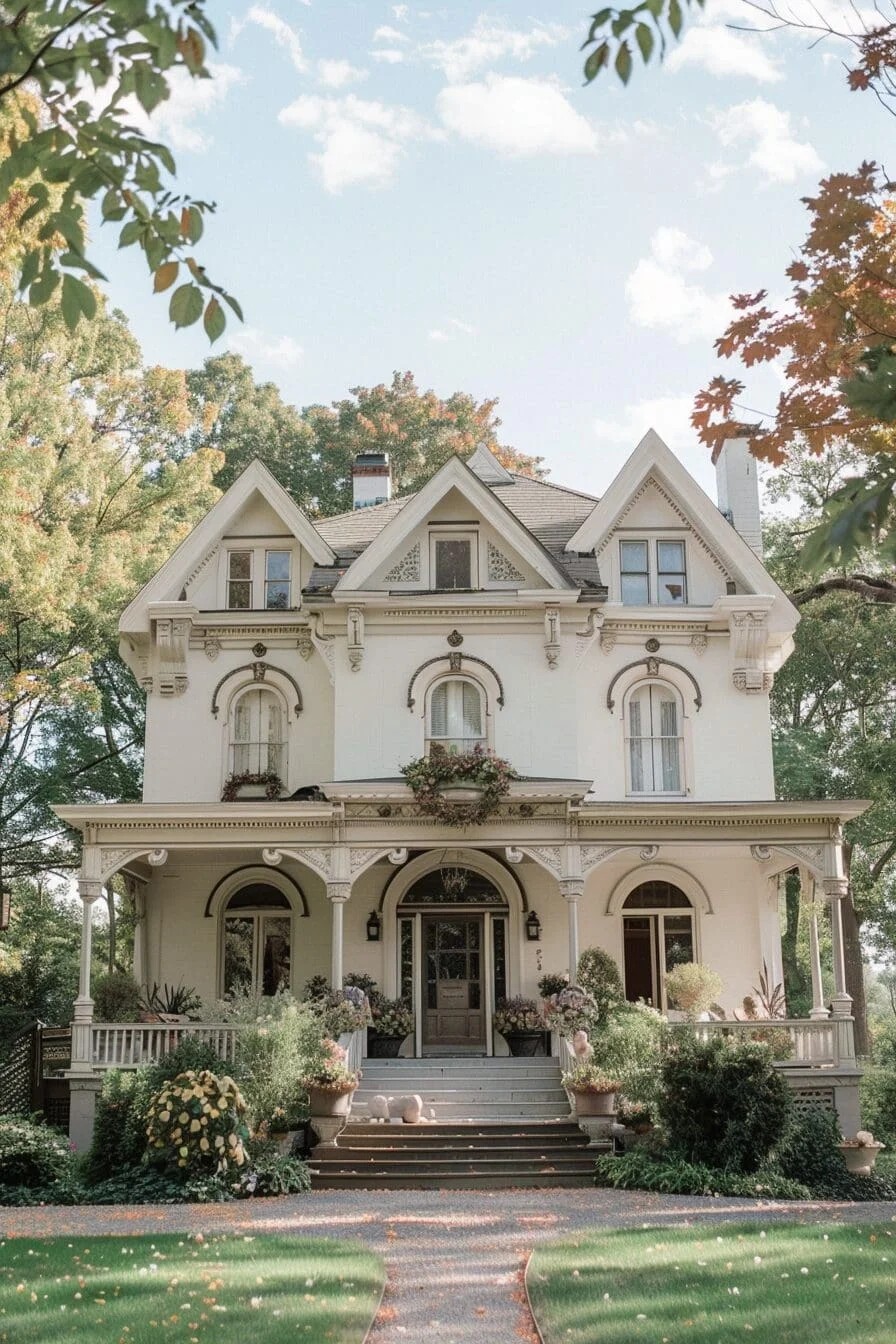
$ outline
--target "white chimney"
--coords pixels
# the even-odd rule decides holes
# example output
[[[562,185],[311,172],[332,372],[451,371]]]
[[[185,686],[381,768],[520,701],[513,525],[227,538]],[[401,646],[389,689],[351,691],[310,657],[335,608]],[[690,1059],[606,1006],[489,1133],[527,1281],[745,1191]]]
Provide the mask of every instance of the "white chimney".
[[[379,453],[359,453],[354,460],[351,471],[353,494],[353,508],[357,510],[389,501],[391,497],[391,472],[389,454]]]
[[[727,439],[714,457],[719,508],[747,543],[761,559],[763,554],[758,478],[758,462],[749,449],[749,426],[742,426],[739,436]]]

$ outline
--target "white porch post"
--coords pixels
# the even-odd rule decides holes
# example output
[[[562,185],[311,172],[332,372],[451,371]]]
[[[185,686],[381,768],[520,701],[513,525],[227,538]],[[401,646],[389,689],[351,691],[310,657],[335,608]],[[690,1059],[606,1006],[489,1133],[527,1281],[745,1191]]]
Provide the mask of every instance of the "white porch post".
[[[88,1074],[92,1072],[92,1028],[94,1004],[91,995],[92,925],[93,904],[102,896],[103,886],[99,880],[80,878],[78,883],[82,904],[82,929],[80,955],[79,992],[74,1002],[72,1032],[71,1073]]]
[[[834,981],[835,991],[832,997],[832,1016],[851,1017],[852,999],[846,989],[845,962],[841,902],[847,894],[848,884],[846,877],[824,877],[823,884],[825,895],[830,904]]]
[[[344,905],[351,897],[351,883],[347,881],[327,881],[326,890],[332,909],[331,945],[331,985],[337,989],[342,989],[344,969]]]
[[[818,926],[817,888],[814,878],[809,877],[807,886],[810,893],[809,912],[809,937],[812,996],[812,1007],[809,1015],[812,1020],[826,1019],[829,1014],[824,1002]],[[806,877],[801,869],[801,882],[806,882]]]
[[[575,984],[579,953],[578,908],[578,902],[584,891],[584,877],[567,877],[560,879],[560,889],[567,906],[569,979],[570,985]]]

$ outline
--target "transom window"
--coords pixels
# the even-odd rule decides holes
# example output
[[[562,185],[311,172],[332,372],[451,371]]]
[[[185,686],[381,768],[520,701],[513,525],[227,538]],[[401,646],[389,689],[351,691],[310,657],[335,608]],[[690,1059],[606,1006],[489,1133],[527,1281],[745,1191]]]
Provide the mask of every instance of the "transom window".
[[[622,603],[628,605],[682,605],[687,603],[686,550],[684,540],[657,540],[653,549],[647,540],[620,540],[620,593]]]
[[[431,692],[429,704],[429,728],[427,748],[430,752],[435,749],[453,753],[463,753],[486,744],[484,696],[482,690],[476,683],[460,678],[453,678],[439,682]]]
[[[627,897],[623,906],[624,976],[626,997],[631,1001],[643,1000],[664,1011],[667,1007],[664,987],[666,974],[680,964],[696,960],[693,913],[691,902],[681,889],[668,882],[654,881],[640,884]]]
[[[285,716],[283,704],[275,691],[264,687],[254,687],[242,692],[234,706],[232,716],[231,765],[233,775],[274,773],[285,781],[286,757]]]
[[[290,988],[292,911],[287,898],[276,887],[263,883],[252,883],[235,893],[229,900],[224,914],[222,987],[224,995],[241,990],[268,996],[274,995],[279,988]]]
[[[226,606],[232,610],[266,609],[271,610],[285,610],[291,608],[291,572],[292,552],[287,549],[268,549],[257,547],[229,550],[227,560]]]
[[[672,689],[661,684],[650,683],[634,690],[628,698],[626,710],[627,748],[630,793],[683,793],[683,746],[680,703],[677,695]]]

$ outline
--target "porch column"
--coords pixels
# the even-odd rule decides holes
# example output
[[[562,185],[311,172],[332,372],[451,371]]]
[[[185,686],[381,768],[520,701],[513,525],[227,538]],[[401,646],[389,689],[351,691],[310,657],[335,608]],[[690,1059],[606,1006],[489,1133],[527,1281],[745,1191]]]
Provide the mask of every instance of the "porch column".
[[[343,956],[343,946],[344,906],[351,896],[351,883],[347,881],[329,881],[326,885],[326,891],[332,907],[331,982],[333,988],[341,989],[343,984],[344,963]]]
[[[824,877],[823,884],[825,895],[830,904],[834,979],[835,992],[832,998],[832,1016],[837,1017],[852,1017],[852,999],[846,989],[846,983],[841,901],[846,897],[848,890],[848,880],[844,877]]]
[[[71,1072],[77,1074],[90,1074],[92,1070],[92,1057],[91,1041],[94,1004],[91,995],[92,917],[94,903],[102,896],[103,886],[100,880],[80,878],[78,883],[82,904],[82,929],[80,955],[79,991],[73,1007]]]
[[[812,1020],[826,1019],[829,1014],[824,1002],[818,928],[817,890],[814,878],[809,878],[810,901],[809,906],[809,938],[812,993],[812,1007],[809,1015]]]
[[[584,891],[584,878],[578,877],[560,878],[560,889],[567,906],[569,973],[569,985],[575,985],[579,953],[578,910],[578,902]]]

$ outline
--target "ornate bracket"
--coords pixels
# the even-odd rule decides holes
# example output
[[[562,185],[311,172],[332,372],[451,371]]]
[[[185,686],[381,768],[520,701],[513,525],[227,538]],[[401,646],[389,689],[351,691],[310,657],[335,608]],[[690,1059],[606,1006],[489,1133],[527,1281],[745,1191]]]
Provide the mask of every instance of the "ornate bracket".
[[[292,858],[310,868],[326,880],[330,877],[332,861],[330,847],[299,848],[285,847],[262,848],[262,857],[265,864],[274,867],[279,866],[284,857]]]
[[[694,689],[695,694],[694,703],[698,713],[702,706],[702,694],[698,683],[691,672],[684,666],[674,661],[654,656],[628,664],[616,672],[609,686],[606,700],[607,708],[611,713],[615,706],[613,691],[620,678],[628,672],[641,666],[645,669],[647,677],[658,677],[660,665],[674,668],[688,678]]]
[[[577,662],[581,661],[595,642],[601,635],[604,618],[603,614],[593,608],[589,610],[584,628],[575,630],[576,643],[575,648],[575,657]]]
[[[429,667],[439,663],[447,663],[450,671],[460,671],[463,663],[472,663],[482,666],[493,676],[498,687],[497,705],[503,709],[505,702],[503,684],[500,677],[492,665],[478,657],[453,650],[449,655],[442,654],[427,660],[416,668],[409,681],[407,691],[407,708],[412,712],[415,706],[414,687],[419,675]]]
[[[293,688],[296,695],[295,710],[296,714],[301,713],[303,706],[301,692],[298,684],[290,674],[263,661],[259,660],[233,669],[220,679],[214,690],[211,703],[211,714],[217,718],[220,707],[218,701],[220,691],[227,681],[243,673],[252,672],[254,682],[264,682],[267,672],[274,672],[279,676],[284,678]]]
[[[335,685],[335,640],[333,636],[327,636],[323,634],[323,622],[320,613],[314,612],[311,617],[310,638],[313,645],[322,658],[327,669],[330,685]]]
[[[352,606],[348,608],[347,631],[347,649],[350,666],[353,673],[361,669],[365,648],[364,613],[362,608],[358,606]]]
[[[768,618],[766,612],[746,611],[736,611],[731,613],[731,651],[733,662],[732,681],[735,689],[748,694],[767,693],[773,688],[774,674],[765,667],[765,660],[768,626]]]
[[[547,663],[550,670],[554,670],[558,666],[561,646],[560,641],[560,615],[559,608],[555,606],[546,606],[544,619],[545,637],[544,647]]]

